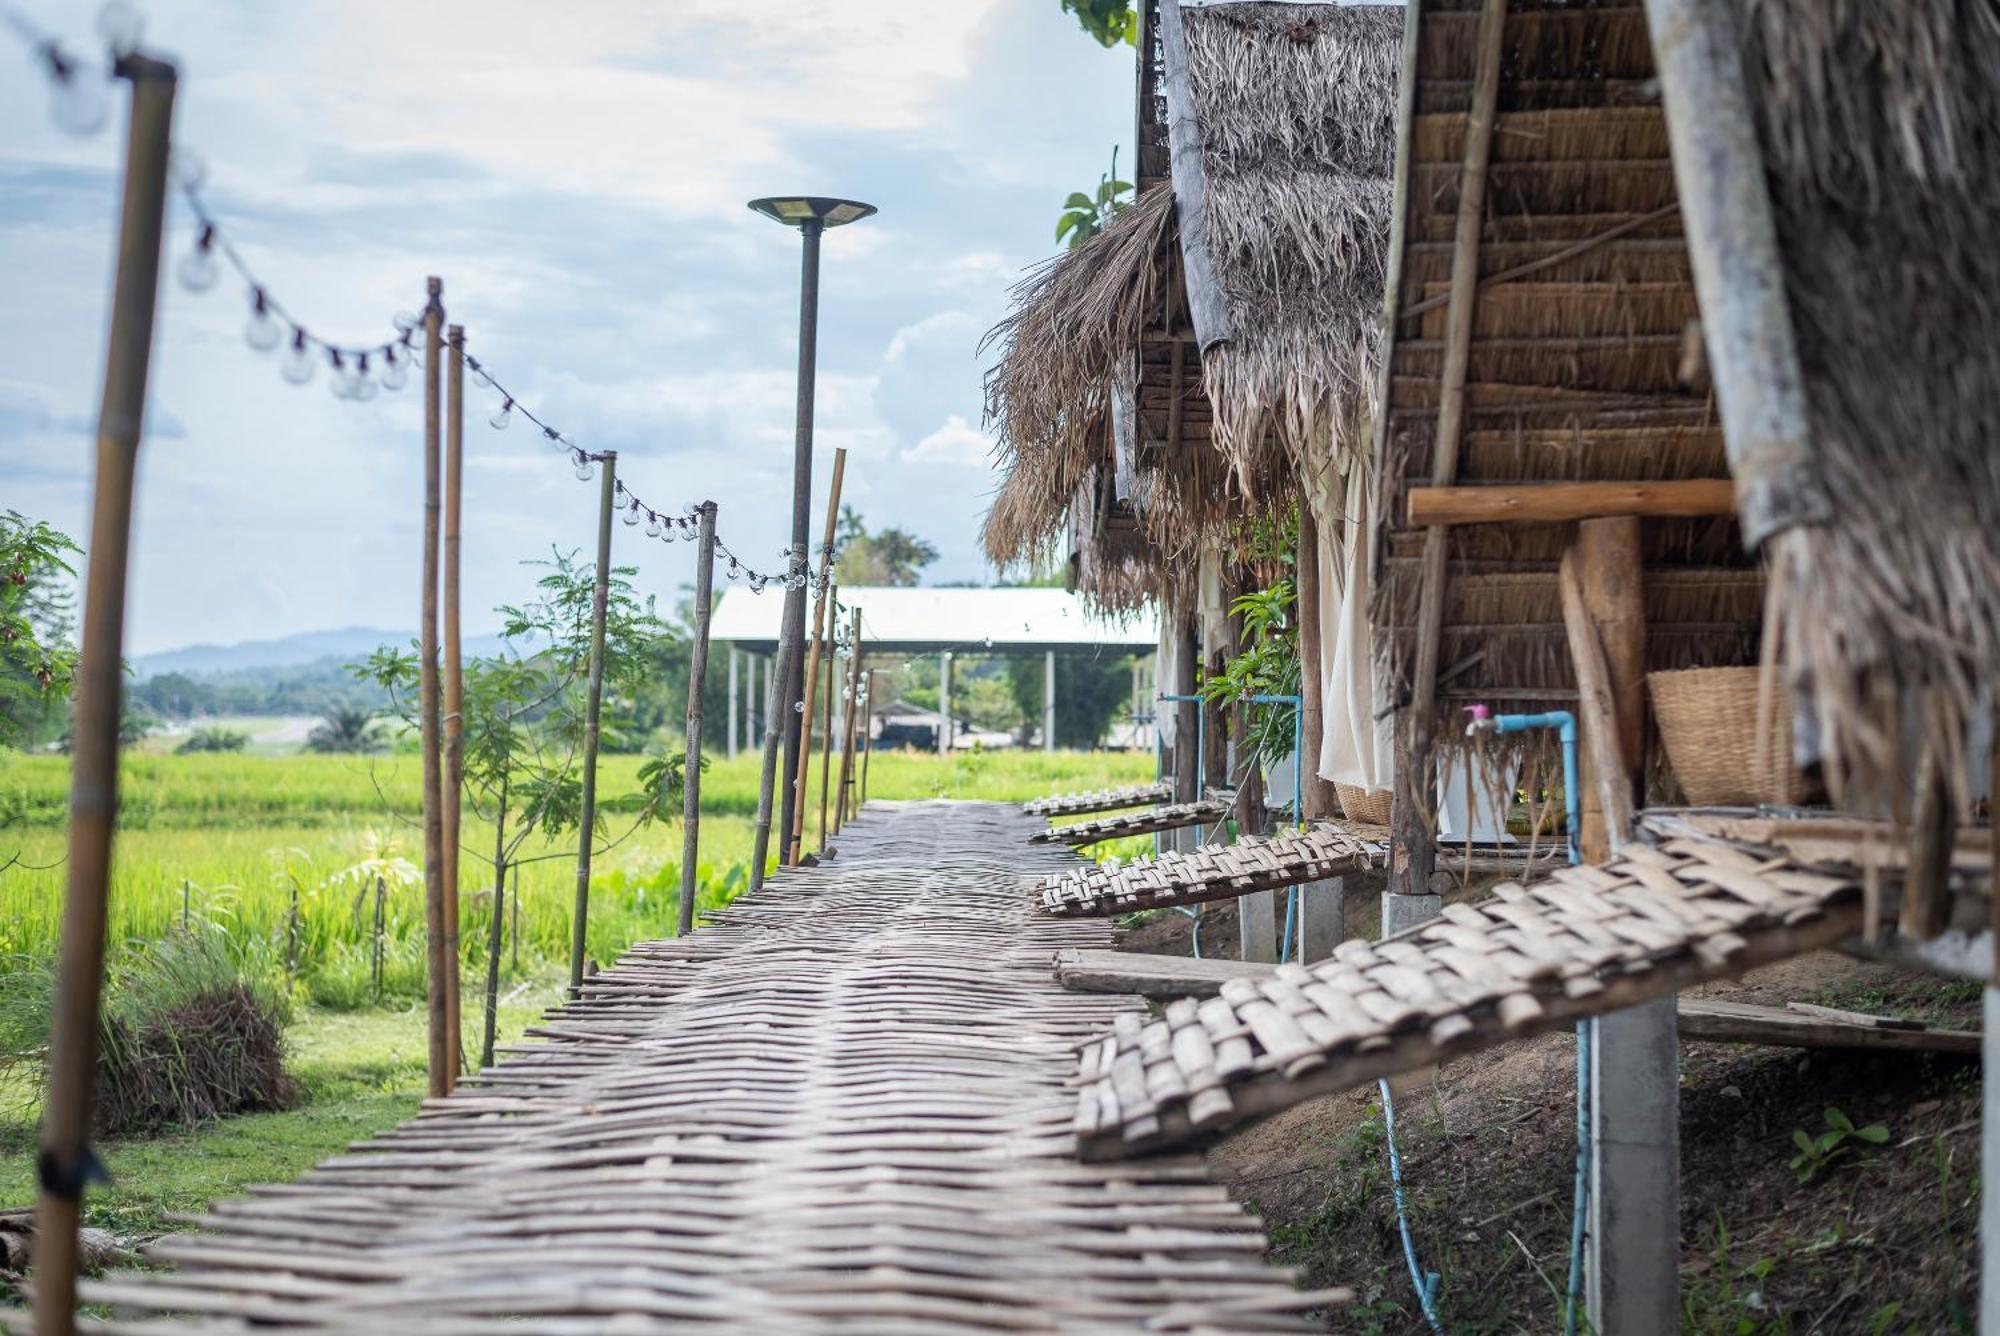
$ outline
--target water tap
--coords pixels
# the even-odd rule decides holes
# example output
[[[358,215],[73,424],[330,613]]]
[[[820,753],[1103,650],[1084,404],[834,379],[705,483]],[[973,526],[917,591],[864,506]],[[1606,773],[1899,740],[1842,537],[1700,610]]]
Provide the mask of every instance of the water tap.
[[[1466,728],[1466,736],[1475,737],[1483,733],[1497,732],[1497,721],[1494,717],[1490,706],[1482,703],[1463,707],[1464,712],[1471,716]]]

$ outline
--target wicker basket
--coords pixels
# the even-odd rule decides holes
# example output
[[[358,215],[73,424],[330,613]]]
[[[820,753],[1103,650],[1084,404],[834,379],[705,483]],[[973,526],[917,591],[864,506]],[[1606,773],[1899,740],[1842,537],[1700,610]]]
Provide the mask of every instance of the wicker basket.
[[[1782,696],[1775,702],[1769,735],[1760,763],[1758,731],[1760,670],[1754,667],[1732,667],[1649,673],[1647,685],[1667,759],[1690,804],[1698,806],[1731,806],[1763,803],[1798,804],[1807,796],[1807,783],[1792,762],[1789,700]]]
[[[1354,823],[1386,827],[1390,823],[1391,795],[1390,790],[1368,790],[1358,786],[1335,782],[1335,788],[1346,820]]]

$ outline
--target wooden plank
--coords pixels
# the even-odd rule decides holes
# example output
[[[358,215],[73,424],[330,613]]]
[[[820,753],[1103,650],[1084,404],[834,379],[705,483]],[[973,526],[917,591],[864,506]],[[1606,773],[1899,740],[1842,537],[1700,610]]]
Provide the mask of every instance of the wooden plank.
[[[1276,964],[1209,958],[1209,959],[1085,948],[1060,951],[1054,961],[1054,977],[1062,987],[1073,991],[1130,994],[1156,999],[1217,996],[1223,984],[1233,979],[1259,980],[1276,976]]]
[[[1693,479],[1655,482],[1557,482],[1455,486],[1412,487],[1408,492],[1407,521],[1412,526],[1523,522],[1564,522],[1619,516],[1684,517],[1726,516],[1734,513],[1734,485],[1729,479]]]
[[[1578,689],[1578,723],[1591,785],[1588,792],[1597,798],[1606,850],[1592,849],[1590,814],[1586,809],[1584,858],[1593,863],[1622,848],[1632,831],[1635,811],[1627,763],[1622,754],[1618,708],[1596,623],[1585,608],[1578,550],[1573,546],[1563,557],[1560,576],[1565,622]]]
[[[1969,1056],[1979,1054],[1982,1032],[1901,1027],[1885,1018],[1864,1017],[1866,1024],[1837,1018],[1840,1013],[1817,1014],[1813,1012],[1715,1000],[1683,998],[1679,1005],[1681,1039],[1751,1043],[1783,1047],[1867,1049],[1934,1052]]]

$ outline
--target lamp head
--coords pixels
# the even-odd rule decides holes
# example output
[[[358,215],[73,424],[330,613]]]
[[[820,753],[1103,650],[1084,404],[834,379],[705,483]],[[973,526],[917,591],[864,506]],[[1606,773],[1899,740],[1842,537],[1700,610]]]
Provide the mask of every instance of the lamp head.
[[[787,197],[769,197],[750,201],[748,207],[772,220],[791,227],[828,229],[859,221],[877,212],[875,206],[857,201],[826,197],[791,196]]]

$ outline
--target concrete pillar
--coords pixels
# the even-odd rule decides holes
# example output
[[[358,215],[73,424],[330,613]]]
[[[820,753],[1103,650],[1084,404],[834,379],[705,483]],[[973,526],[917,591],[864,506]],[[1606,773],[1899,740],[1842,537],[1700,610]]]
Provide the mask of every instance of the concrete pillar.
[[[1595,1079],[1590,1105],[1592,1179],[1586,1245],[1586,1289],[1592,1330],[1625,1336],[1674,1336],[1678,1329],[1679,1192],[1677,1000],[1670,995],[1587,1022]]]
[[[1979,1332],[2000,1333],[2000,987],[1988,986],[1983,995],[1982,1083],[1983,1087],[1981,1152],[1982,1156],[1980,1234],[1981,1279]]]
[[[1302,962],[1309,963],[1329,957],[1345,936],[1345,899],[1343,878],[1332,878],[1307,884],[1301,888],[1300,923]]]
[[[740,727],[742,723],[739,708],[739,666],[741,657],[736,647],[732,643],[729,652],[727,680],[728,684],[728,703],[727,758],[734,760],[738,753],[741,739]]]
[[[948,755],[951,747],[952,726],[950,704],[951,698],[952,654],[948,651],[941,651],[939,659],[939,724],[937,732],[937,747],[940,756]]]
[[[1433,894],[1402,894],[1387,891],[1381,895],[1381,937],[1389,937],[1437,916],[1441,913],[1442,901],[1440,896]]]
[[[1277,961],[1278,941],[1279,891],[1261,891],[1237,898],[1241,944],[1241,960],[1271,964]]]
[[[1055,686],[1056,664],[1054,650],[1045,651],[1045,662],[1042,719],[1042,740],[1044,752],[1053,752],[1055,748]]]

